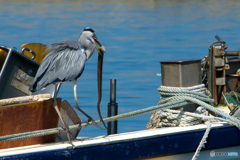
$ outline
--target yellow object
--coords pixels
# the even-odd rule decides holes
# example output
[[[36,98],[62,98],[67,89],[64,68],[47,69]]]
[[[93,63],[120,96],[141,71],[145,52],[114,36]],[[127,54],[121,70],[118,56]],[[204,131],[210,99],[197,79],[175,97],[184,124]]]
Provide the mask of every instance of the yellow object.
[[[36,56],[34,60],[35,61],[39,63],[41,63],[43,59],[47,54],[44,54],[43,56],[44,51],[45,51],[47,46],[43,44],[39,43],[26,43],[28,44],[24,44],[21,46],[21,50],[26,47],[27,48],[28,48],[36,53]],[[24,51],[24,55],[28,56],[30,58],[32,57],[32,53],[31,53],[28,51]]]
[[[239,75],[240,75],[240,69],[238,69],[236,74]]]
[[[99,54],[103,57],[103,56],[100,50],[95,42],[94,43],[95,47]]]
[[[8,52],[2,49],[0,49],[0,71],[5,61],[6,57],[8,53]]]

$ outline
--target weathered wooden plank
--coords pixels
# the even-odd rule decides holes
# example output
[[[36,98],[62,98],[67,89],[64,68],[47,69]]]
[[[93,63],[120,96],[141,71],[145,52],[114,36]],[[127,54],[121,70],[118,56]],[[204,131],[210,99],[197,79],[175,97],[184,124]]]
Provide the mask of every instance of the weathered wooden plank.
[[[46,100],[37,102],[31,102],[22,104],[18,104],[5,106],[0,107],[0,136],[8,135],[26,132],[47,129],[52,128],[56,128],[58,125],[58,120],[59,118],[53,106],[53,99],[48,99],[50,100]],[[55,142],[56,137],[56,133],[55,135],[51,135],[31,138],[0,143],[0,149],[7,148],[23,146],[37,144],[41,144],[46,143]],[[56,99],[59,107],[61,103],[61,99]]]
[[[11,98],[0,100],[0,106],[12,105],[13,104],[25,103],[29,102],[34,101],[46,100],[51,98],[51,94],[38,94],[40,95],[25,96],[21,97]]]

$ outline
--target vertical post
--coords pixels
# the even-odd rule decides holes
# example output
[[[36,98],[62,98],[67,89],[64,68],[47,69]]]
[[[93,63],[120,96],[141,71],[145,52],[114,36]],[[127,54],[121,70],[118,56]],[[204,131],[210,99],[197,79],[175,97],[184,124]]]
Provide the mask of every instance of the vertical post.
[[[108,103],[108,117],[114,116],[118,114],[118,104],[116,102],[116,79],[110,79],[110,103]],[[112,121],[107,123],[107,129],[108,127],[107,133],[108,135],[113,134],[117,134],[117,121]]]

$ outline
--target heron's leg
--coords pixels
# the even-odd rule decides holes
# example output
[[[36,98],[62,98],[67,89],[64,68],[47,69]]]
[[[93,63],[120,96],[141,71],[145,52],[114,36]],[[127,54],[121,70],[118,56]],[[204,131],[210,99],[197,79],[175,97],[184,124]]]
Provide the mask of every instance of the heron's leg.
[[[54,100],[54,108],[56,111],[61,121],[62,122],[65,129],[66,130],[68,139],[71,145],[74,146],[71,141],[70,136],[75,140],[75,138],[69,130],[62,117],[57,105],[56,97],[57,93],[56,95],[57,91],[57,88],[58,84],[55,84]]]
[[[76,88],[77,88],[76,80],[75,79],[73,80],[72,81],[74,91],[75,103],[75,108],[84,114],[88,119],[87,123],[88,121],[92,121],[92,123],[98,128],[103,129],[101,127],[97,125],[97,124],[93,119],[92,117],[91,117],[87,114],[81,109],[80,108],[78,105],[77,98]]]

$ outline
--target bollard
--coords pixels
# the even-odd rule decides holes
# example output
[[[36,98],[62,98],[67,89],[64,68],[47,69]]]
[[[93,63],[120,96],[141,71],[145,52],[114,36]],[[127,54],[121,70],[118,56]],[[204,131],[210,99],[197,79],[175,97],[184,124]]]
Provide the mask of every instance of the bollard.
[[[108,117],[114,116],[118,114],[118,104],[116,102],[116,79],[110,79],[110,103],[108,103]],[[112,121],[107,123],[107,133],[108,135],[113,134],[117,134],[117,121]]]

